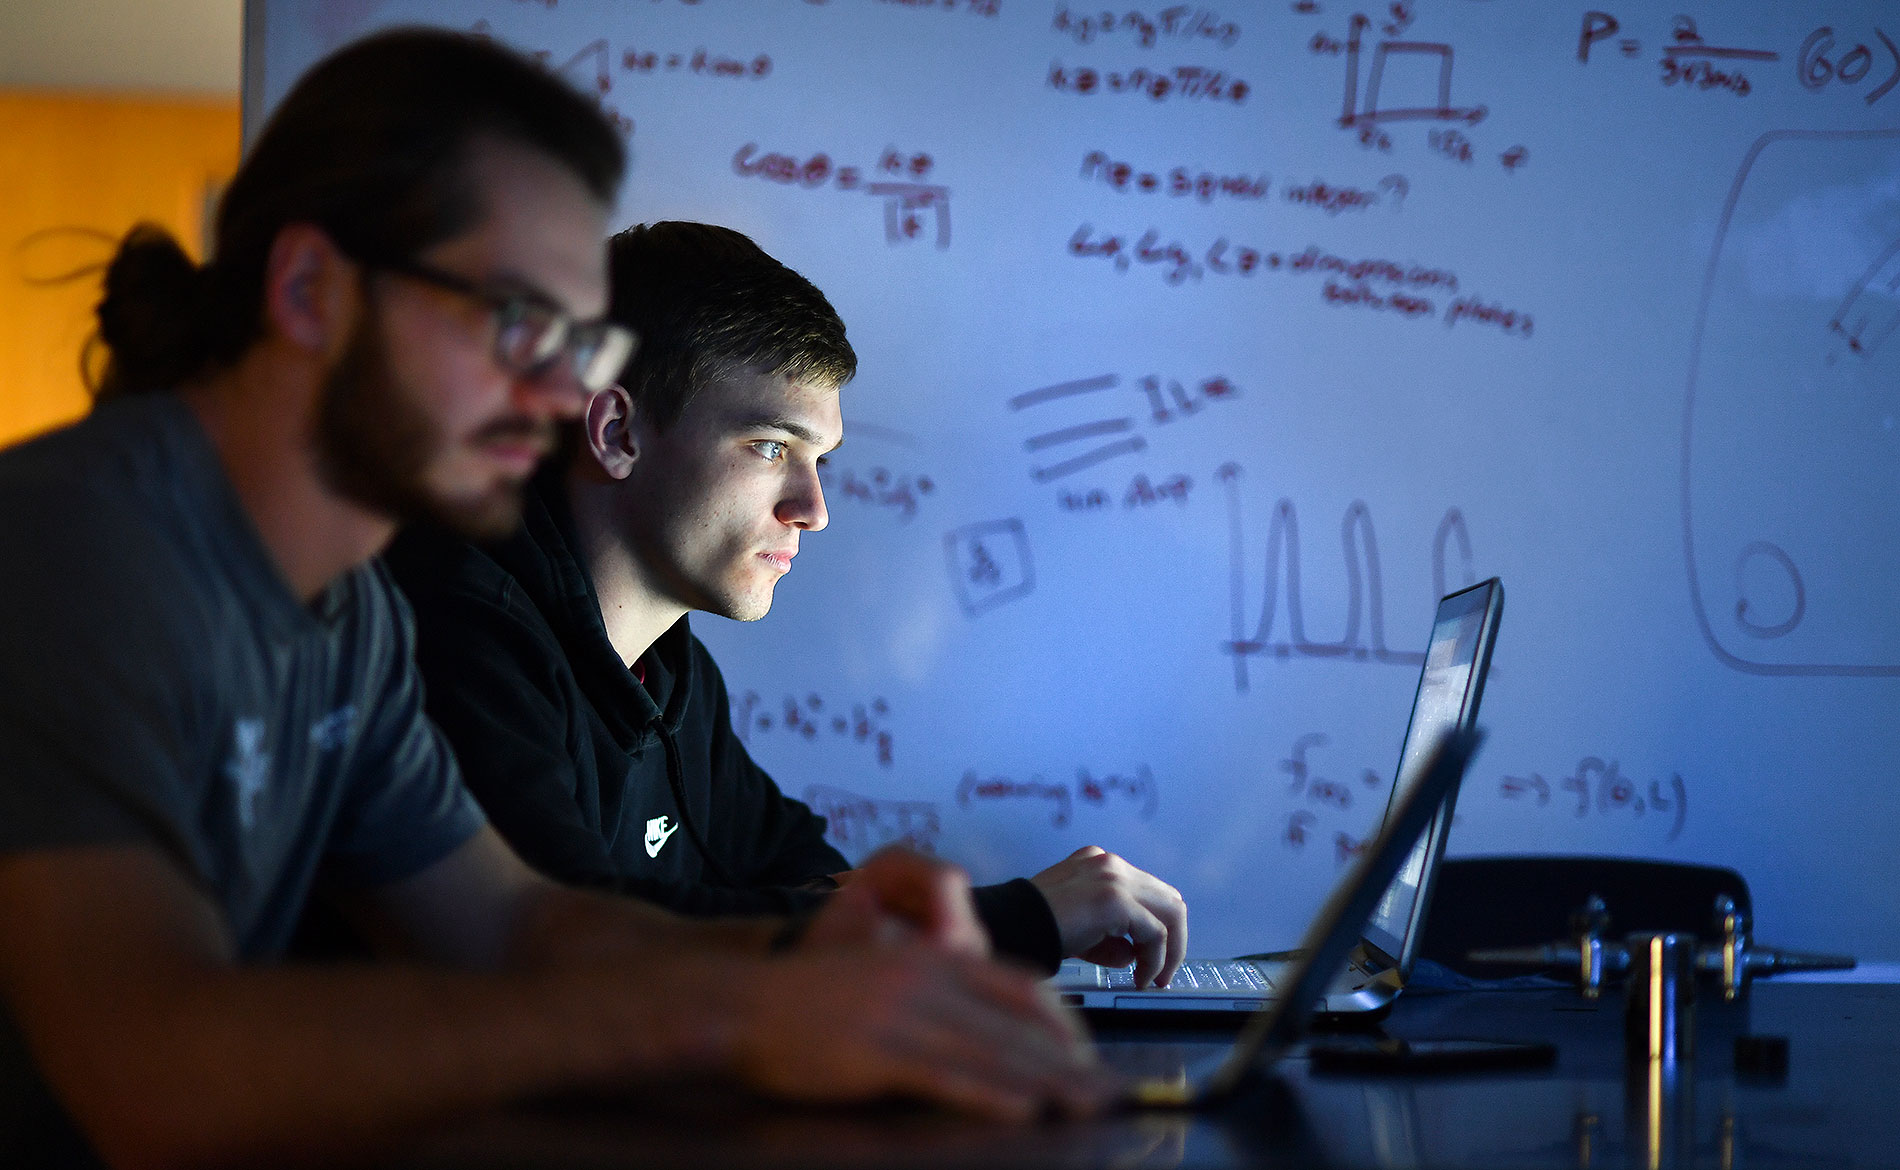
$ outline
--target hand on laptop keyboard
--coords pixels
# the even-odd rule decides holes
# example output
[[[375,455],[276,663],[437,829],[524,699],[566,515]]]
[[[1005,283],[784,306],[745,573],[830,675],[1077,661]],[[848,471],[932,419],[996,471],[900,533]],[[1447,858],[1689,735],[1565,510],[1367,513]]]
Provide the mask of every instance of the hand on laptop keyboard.
[[[1045,897],[1058,926],[1063,955],[1115,967],[1134,963],[1134,986],[1166,985],[1183,958],[1187,934],[1187,913],[1183,898],[1172,886],[1096,846],[1087,846],[1030,879]]]
[[[1237,991],[1263,993],[1272,990],[1272,982],[1260,974],[1253,964],[1239,961],[1197,961],[1182,964],[1168,990]],[[1134,989],[1136,985],[1133,968],[1120,968],[1106,971],[1106,984],[1111,989]]]

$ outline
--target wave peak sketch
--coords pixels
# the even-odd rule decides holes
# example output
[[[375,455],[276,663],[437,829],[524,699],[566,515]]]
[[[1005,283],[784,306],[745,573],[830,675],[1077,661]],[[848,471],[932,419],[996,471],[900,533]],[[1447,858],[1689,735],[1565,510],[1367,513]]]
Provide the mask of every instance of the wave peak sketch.
[[[1231,637],[1220,646],[1232,659],[1236,692],[1245,693],[1250,688],[1249,659],[1262,656],[1284,659],[1299,657],[1418,667],[1424,664],[1424,651],[1393,649],[1387,641],[1385,626],[1386,576],[1371,511],[1362,499],[1349,503],[1339,529],[1346,586],[1343,636],[1332,641],[1309,636],[1297,509],[1289,497],[1278,500],[1268,527],[1258,619],[1248,634],[1247,574],[1250,563],[1239,485],[1243,472],[1237,464],[1227,463],[1215,475],[1224,486],[1230,530],[1229,596]],[[1432,537],[1432,600],[1476,580],[1469,532],[1460,508],[1446,510]],[[1454,562],[1460,582],[1450,586],[1448,557]],[[1285,630],[1279,633],[1283,613]]]

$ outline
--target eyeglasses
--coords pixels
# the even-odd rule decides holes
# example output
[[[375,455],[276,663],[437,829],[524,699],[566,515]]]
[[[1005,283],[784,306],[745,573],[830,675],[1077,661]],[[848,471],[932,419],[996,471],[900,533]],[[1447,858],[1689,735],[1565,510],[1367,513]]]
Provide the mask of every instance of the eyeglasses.
[[[591,394],[616,382],[637,346],[637,335],[625,326],[604,320],[582,321],[546,302],[545,298],[526,292],[508,292],[487,288],[471,280],[418,261],[365,262],[365,268],[392,272],[486,304],[495,321],[494,359],[506,370],[528,377],[540,376],[566,355],[577,381]]]

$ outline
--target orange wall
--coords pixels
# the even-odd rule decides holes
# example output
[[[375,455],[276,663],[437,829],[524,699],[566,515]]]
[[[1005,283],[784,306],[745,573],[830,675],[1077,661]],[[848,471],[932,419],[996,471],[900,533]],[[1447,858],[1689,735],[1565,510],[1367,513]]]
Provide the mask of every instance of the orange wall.
[[[92,95],[0,89],[0,445],[82,415],[89,402],[79,370],[79,352],[94,328],[92,311],[99,294],[99,274],[48,286],[33,281],[106,261],[113,247],[99,233],[116,238],[141,219],[165,224],[194,255],[200,254],[208,203],[236,169],[240,138],[238,102]],[[79,228],[36,239],[35,232]]]

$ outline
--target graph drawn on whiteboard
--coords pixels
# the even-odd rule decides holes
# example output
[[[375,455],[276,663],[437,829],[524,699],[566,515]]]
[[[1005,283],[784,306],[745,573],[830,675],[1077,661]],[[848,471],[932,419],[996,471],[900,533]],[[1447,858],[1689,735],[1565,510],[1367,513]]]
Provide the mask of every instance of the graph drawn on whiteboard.
[[[1220,646],[1233,660],[1235,689],[1243,693],[1249,689],[1249,659],[1261,656],[1283,659],[1302,657],[1419,667],[1424,664],[1424,651],[1396,650],[1387,643],[1385,629],[1385,576],[1372,516],[1365,502],[1356,500],[1348,506],[1339,529],[1347,585],[1343,636],[1330,642],[1308,636],[1301,568],[1301,542],[1296,509],[1291,499],[1278,500],[1268,531],[1264,559],[1264,580],[1253,633],[1247,634],[1247,571],[1258,562],[1248,551],[1238,486],[1242,470],[1231,462],[1218,469],[1215,477],[1224,485],[1230,523],[1230,638]],[[1469,534],[1460,509],[1448,508],[1432,539],[1432,601],[1457,588],[1476,582]],[[1449,580],[1448,554],[1453,557],[1460,580],[1455,586]]]
[[[1705,641],[1724,664],[1752,674],[1900,676],[1900,622],[1890,601],[1900,577],[1900,378],[1900,130],[1855,132],[1775,132],[1758,139],[1738,169],[1712,245],[1687,378],[1681,456],[1682,519],[1691,601]]]
[[[1364,130],[1385,122],[1421,120],[1473,124],[1483,121],[1488,111],[1484,105],[1454,106],[1451,100],[1455,52],[1449,43],[1390,39],[1373,44],[1367,61],[1365,35],[1372,23],[1363,14],[1353,14],[1345,50],[1345,91],[1340,126]]]

